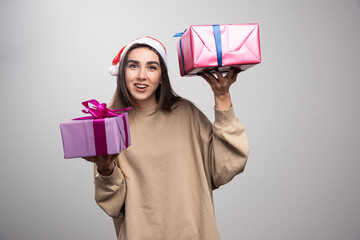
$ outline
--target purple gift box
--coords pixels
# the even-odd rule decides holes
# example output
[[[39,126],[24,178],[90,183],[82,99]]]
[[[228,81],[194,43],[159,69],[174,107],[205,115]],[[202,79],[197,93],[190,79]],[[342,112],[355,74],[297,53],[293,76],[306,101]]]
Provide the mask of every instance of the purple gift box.
[[[60,123],[61,132],[64,152],[64,158],[68,159],[71,158],[85,157],[92,156],[117,154],[126,148],[131,144],[128,120],[128,113],[118,113],[122,111],[130,109],[114,110],[106,108],[106,104],[100,104],[95,100],[90,100],[82,103],[86,107],[82,112],[92,114],[92,116],[79,118],[66,122]],[[91,108],[88,104],[92,104],[96,107]]]

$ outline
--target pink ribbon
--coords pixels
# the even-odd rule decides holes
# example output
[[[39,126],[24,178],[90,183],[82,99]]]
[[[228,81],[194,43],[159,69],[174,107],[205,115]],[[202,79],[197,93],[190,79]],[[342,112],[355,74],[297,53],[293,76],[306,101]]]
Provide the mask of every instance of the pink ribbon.
[[[101,104],[96,100],[94,99],[82,102],[82,105],[86,107],[82,110],[82,112],[87,114],[91,114],[92,116],[83,117],[72,119],[75,120],[94,119],[104,118],[111,117],[115,117],[120,115],[124,115],[121,112],[129,110],[133,109],[132,108],[116,109],[108,109],[106,103],[101,103]],[[91,103],[94,106],[90,106]]]
[[[129,146],[128,137],[127,125],[126,116],[120,112],[127,111],[133,108],[115,109],[108,109],[106,103],[99,103],[97,100],[94,99],[82,102],[85,107],[82,112],[87,114],[91,114],[93,116],[79,117],[72,120],[80,120],[93,119],[93,128],[95,140],[95,147],[96,155],[108,155],[106,137],[105,121],[104,118],[122,116],[125,134],[125,146],[127,147]]]

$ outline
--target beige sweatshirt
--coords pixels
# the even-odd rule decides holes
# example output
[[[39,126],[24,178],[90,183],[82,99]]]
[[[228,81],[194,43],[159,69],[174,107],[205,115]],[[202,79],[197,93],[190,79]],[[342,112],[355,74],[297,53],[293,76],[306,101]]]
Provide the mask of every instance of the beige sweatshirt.
[[[246,163],[249,150],[247,137],[243,126],[236,117],[232,108],[225,111],[215,110],[215,122],[213,126],[203,113],[190,102],[183,100],[177,106],[170,114],[161,110],[154,113],[156,107],[143,111],[137,111],[130,114],[129,121],[132,146],[120,153],[120,158],[126,173],[130,179],[125,179],[120,169],[116,166],[112,175],[108,177],[100,176],[95,168],[95,198],[99,206],[110,216],[114,219],[115,228],[118,239],[125,240],[215,240],[219,238],[215,220],[212,191],[222,185],[227,183],[236,175],[243,171]]]

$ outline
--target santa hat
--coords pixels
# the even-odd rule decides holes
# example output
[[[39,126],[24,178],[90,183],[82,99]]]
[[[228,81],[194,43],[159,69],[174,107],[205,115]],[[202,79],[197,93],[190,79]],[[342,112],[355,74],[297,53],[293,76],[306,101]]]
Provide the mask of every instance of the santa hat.
[[[162,43],[154,38],[147,36],[140,38],[133,41],[129,44],[123,47],[116,56],[113,60],[112,65],[109,69],[109,73],[113,76],[117,76],[118,74],[119,68],[119,64],[122,58],[130,47],[135,44],[137,43],[144,44],[148,45],[154,48],[160,55],[163,59],[165,63],[166,67],[167,65],[167,60],[166,49]]]

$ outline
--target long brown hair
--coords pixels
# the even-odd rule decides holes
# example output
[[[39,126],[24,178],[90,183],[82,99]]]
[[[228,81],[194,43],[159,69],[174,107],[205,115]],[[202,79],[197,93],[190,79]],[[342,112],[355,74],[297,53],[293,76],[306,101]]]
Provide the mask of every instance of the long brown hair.
[[[134,103],[129,91],[126,86],[125,79],[125,69],[128,58],[129,53],[134,49],[139,48],[147,48],[153,51],[158,55],[160,63],[161,69],[161,83],[156,90],[155,95],[157,103],[157,110],[161,109],[170,112],[174,104],[182,98],[176,94],[173,90],[171,86],[167,69],[166,65],[163,59],[159,53],[152,47],[146,44],[140,44],[138,43],[131,46],[125,54],[121,60],[119,66],[119,72],[117,76],[117,87],[115,91],[114,95],[109,106],[113,109],[118,109],[128,107],[133,107]]]
[[[157,107],[156,111],[161,109],[168,112],[172,110],[173,105],[182,99],[181,97],[176,94],[173,90],[171,86],[167,69],[166,65],[163,59],[159,53],[155,49],[148,45],[139,43],[131,46],[125,54],[121,60],[119,66],[119,72],[117,76],[117,86],[113,97],[109,105],[110,108],[115,109],[119,109],[129,107],[133,107],[134,105],[131,95],[126,86],[125,79],[125,69],[128,58],[129,53],[134,49],[144,47],[149,49],[153,51],[158,55],[160,63],[161,71],[161,83],[156,90],[155,95],[157,103]],[[121,162],[120,156],[118,157],[117,162],[126,179],[130,179],[126,173]]]

